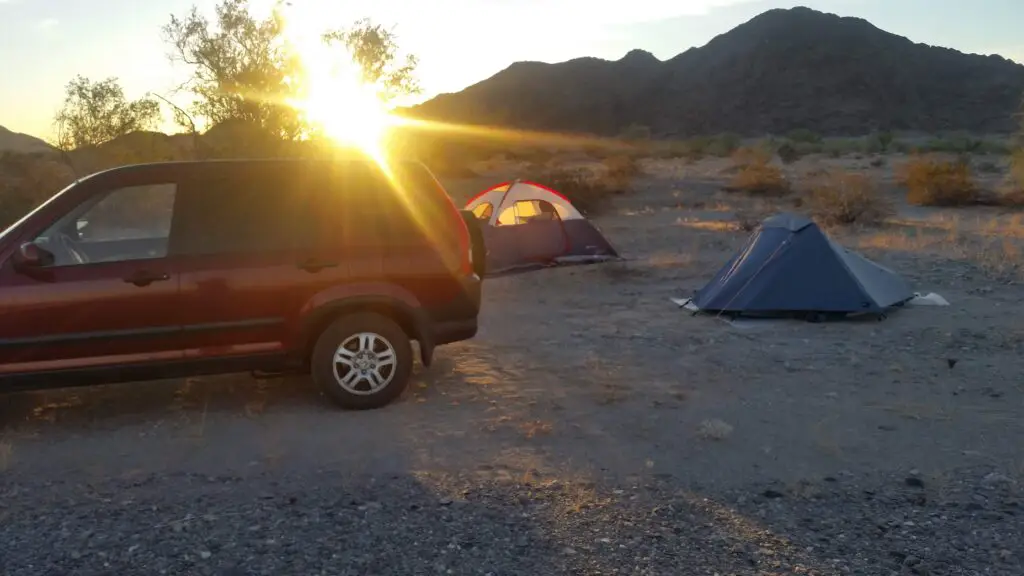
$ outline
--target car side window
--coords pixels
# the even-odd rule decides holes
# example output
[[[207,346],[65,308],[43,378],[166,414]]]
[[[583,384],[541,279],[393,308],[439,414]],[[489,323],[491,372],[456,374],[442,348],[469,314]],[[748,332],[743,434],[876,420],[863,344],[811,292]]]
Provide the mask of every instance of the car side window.
[[[166,257],[178,186],[173,183],[158,183],[117,188],[78,206],[36,237],[34,242],[54,255],[53,266],[68,266]]]
[[[414,187],[414,183],[405,178],[394,184],[379,168],[361,163],[351,163],[337,168],[331,173],[330,185],[322,190],[326,197],[321,196],[318,211],[321,220],[322,240],[328,244],[337,243],[347,246],[370,246],[383,248],[416,245],[423,240],[424,234],[420,232],[423,226],[429,227],[429,212],[423,190]]]
[[[203,255],[224,254],[243,254],[287,252],[307,241],[311,236],[309,216],[309,202],[318,183],[300,174],[272,173],[268,170],[244,172],[227,172],[199,179],[187,185],[179,202],[180,223],[175,228],[172,251],[177,254]]]

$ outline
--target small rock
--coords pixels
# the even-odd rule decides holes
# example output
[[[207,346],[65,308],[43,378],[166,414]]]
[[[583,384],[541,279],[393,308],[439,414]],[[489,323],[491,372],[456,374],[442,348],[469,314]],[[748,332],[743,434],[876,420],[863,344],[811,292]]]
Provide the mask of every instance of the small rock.
[[[211,552],[205,550],[201,550],[199,553],[200,558],[204,560],[208,559],[212,556]]]
[[[915,476],[911,476],[906,478],[905,478],[904,482],[907,486],[917,488],[923,488],[924,484],[923,480]]]
[[[762,494],[765,498],[772,499],[776,499],[781,498],[785,495],[778,491],[771,489],[766,489]]]

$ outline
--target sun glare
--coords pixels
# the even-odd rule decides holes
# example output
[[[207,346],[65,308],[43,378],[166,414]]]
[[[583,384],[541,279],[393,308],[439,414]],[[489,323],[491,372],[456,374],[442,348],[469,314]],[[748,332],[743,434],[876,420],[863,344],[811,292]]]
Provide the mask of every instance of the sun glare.
[[[349,54],[335,46],[331,47],[322,42],[319,33],[313,32],[315,28],[302,26],[300,21],[288,19],[286,29],[289,40],[297,50],[303,70],[302,87],[303,96],[291,102],[305,117],[309,124],[340,145],[355,146],[379,160],[382,159],[388,133],[396,121],[379,97],[375,86],[363,82],[361,72]]]

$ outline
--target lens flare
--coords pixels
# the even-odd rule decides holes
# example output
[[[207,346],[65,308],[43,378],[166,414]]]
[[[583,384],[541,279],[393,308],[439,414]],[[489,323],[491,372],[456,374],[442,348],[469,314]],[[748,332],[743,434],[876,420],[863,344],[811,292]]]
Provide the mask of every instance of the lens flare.
[[[323,41],[317,24],[296,14],[285,17],[285,36],[299,59],[302,77],[298,79],[300,96],[291,100],[289,104],[301,112],[309,125],[338,144],[356,147],[377,159],[382,161],[389,132],[396,123],[379,97],[376,86],[363,81],[362,72],[345,49],[337,45],[329,45]]]

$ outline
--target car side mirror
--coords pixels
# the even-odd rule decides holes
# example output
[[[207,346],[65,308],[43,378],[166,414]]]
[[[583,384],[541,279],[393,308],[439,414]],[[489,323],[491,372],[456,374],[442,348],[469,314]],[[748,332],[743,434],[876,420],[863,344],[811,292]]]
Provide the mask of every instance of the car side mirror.
[[[37,268],[49,266],[53,264],[55,260],[54,254],[31,241],[21,244],[16,255],[15,261],[18,266],[22,268]]]

